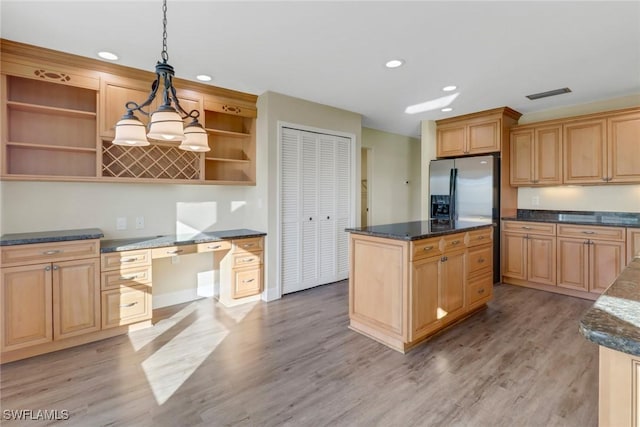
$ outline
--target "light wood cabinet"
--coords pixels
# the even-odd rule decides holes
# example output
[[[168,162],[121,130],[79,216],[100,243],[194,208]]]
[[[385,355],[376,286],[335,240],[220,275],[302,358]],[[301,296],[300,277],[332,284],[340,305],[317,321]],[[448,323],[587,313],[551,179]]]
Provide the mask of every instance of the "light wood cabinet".
[[[599,394],[598,425],[602,427],[636,427],[640,425],[640,357],[608,348],[603,346],[599,346]]]
[[[558,250],[557,254],[558,274],[558,286],[596,294],[600,294],[610,286],[621,272],[625,264],[625,229],[616,227],[604,227],[559,225],[558,230]],[[579,239],[578,235],[585,236]]]
[[[627,232],[626,239],[627,247],[626,251],[627,255],[626,261],[628,265],[634,257],[640,257],[640,228],[627,228],[626,234]]]
[[[102,329],[106,330],[112,328],[138,323],[152,319],[152,258],[161,258],[184,254],[178,251],[184,246],[178,247],[167,247],[104,253],[101,257],[101,295]],[[184,247],[189,248],[188,253],[196,253],[196,245],[186,245]]]
[[[1,335],[0,346],[3,353],[32,347],[95,332],[100,330],[99,271],[99,240],[94,239],[85,241],[36,244],[0,247],[0,279]]]
[[[436,152],[437,158],[491,153],[500,152],[502,148],[504,129],[513,126],[521,114],[517,112],[506,107],[437,121],[437,131]]]
[[[466,259],[467,255],[465,250],[453,252],[445,252],[441,261],[439,282],[440,288],[440,294],[439,298],[441,315],[445,322],[458,318],[462,314],[466,308],[464,302],[466,282]]]
[[[631,183],[635,183],[640,182],[640,148],[640,112],[634,112],[627,114],[622,114],[607,118],[608,141],[607,160],[608,178],[608,182]]]
[[[415,341],[431,333],[442,325],[440,308],[439,303],[440,289],[440,268],[441,266],[440,255],[434,257],[419,259],[413,262],[411,266],[411,290],[410,295],[411,303],[411,324],[410,340]]]
[[[537,283],[552,286],[556,286],[556,224],[510,221],[503,221],[503,227],[501,251],[502,249],[502,271],[503,281],[510,283],[514,282],[518,284],[522,281]]]
[[[551,126],[529,127],[518,127],[511,130],[510,182],[512,186],[555,185],[562,184],[562,125],[553,125]]]
[[[220,287],[218,296],[218,300],[224,305],[231,306],[248,301],[246,297],[253,297],[257,299],[263,290],[263,257],[264,237],[250,237],[252,238],[234,239],[230,242],[230,250],[221,257],[220,264]]]

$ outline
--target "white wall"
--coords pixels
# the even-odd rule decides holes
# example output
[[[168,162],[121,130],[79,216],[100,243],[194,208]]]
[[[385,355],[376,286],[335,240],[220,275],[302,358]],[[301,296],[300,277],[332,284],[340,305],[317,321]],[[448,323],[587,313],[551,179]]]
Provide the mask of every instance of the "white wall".
[[[421,185],[420,154],[421,150],[420,143],[418,139],[367,128],[362,128],[362,147],[371,148],[369,162],[372,172],[372,177],[369,183],[369,196],[371,200],[371,225],[411,221],[420,219],[421,213],[420,193]]]
[[[518,209],[525,209],[597,211],[640,212],[640,185],[615,185],[611,184],[596,186],[565,186],[528,188],[522,187],[518,189]],[[640,106],[640,93],[629,96],[534,113],[524,114],[517,123],[522,124],[619,109]],[[533,201],[534,197],[539,199],[539,204],[535,205]]]
[[[259,113],[257,124],[259,158],[267,160],[260,163],[257,173],[257,186],[248,190],[248,211],[250,215],[247,219],[247,223],[250,227],[266,230],[268,234],[265,255],[265,278],[266,288],[265,299],[270,300],[280,298],[278,267],[277,239],[278,231],[277,217],[278,203],[276,198],[278,187],[278,122],[284,122],[322,129],[347,133],[355,135],[356,145],[354,153],[356,160],[353,183],[355,192],[352,202],[355,218],[359,217],[360,186],[356,184],[360,175],[361,115],[347,111],[272,92],[267,92],[258,98],[258,109]]]

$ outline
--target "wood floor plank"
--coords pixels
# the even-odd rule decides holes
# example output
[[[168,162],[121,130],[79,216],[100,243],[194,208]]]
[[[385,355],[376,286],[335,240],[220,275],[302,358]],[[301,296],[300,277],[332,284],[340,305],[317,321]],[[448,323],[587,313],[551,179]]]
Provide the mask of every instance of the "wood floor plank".
[[[163,318],[153,328],[0,366],[0,402],[3,409],[67,409],[71,418],[55,425],[74,426],[373,426],[597,426],[597,346],[585,340],[578,332],[578,320],[593,302],[509,285],[496,286],[494,299],[487,308],[403,355],[348,329],[347,282],[340,282],[289,295],[278,301],[226,308],[207,299],[155,311]],[[2,421],[3,425],[50,425],[42,421]]]

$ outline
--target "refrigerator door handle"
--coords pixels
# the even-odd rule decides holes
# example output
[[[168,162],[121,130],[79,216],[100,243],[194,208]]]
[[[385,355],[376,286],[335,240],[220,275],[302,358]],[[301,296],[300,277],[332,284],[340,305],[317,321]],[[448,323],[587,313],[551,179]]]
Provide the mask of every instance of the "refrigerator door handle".
[[[456,198],[457,194],[457,190],[456,186],[457,180],[458,169],[454,167],[450,172],[450,189],[449,193],[450,203],[450,209],[449,214],[451,220],[456,220],[457,214]]]

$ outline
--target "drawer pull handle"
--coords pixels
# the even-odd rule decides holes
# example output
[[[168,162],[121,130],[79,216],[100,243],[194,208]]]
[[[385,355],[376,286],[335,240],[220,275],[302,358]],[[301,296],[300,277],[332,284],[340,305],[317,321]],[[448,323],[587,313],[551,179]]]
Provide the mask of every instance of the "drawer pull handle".
[[[206,248],[211,249],[216,249],[221,248],[221,245],[212,245],[214,246],[209,246]]]
[[[255,244],[253,243],[249,243],[251,244],[244,244],[243,247],[246,248],[255,246]]]
[[[478,239],[478,240],[482,240],[486,237],[482,235],[483,236],[479,236]]]
[[[251,262],[255,259],[253,258],[246,258],[241,261],[243,262]]]
[[[48,250],[50,251],[45,251],[41,253],[44,255],[52,255],[56,254],[63,253],[63,250]]]
[[[427,246],[422,249],[425,251],[429,251],[435,248],[433,247],[435,246]]]
[[[486,291],[484,290],[486,289],[482,288],[478,290],[478,294],[482,294]]]
[[[137,257],[134,257],[130,258],[125,258],[121,259],[121,262],[134,262],[138,260],[138,258]]]
[[[457,245],[461,242],[459,240],[455,240],[451,242],[452,247],[453,245]]]
[[[483,258],[479,258],[478,261],[478,263],[484,263],[485,261],[485,259]]]
[[[127,304],[122,304],[121,303],[120,308],[129,308],[134,306],[138,304],[137,300],[136,302],[134,302]]]
[[[529,230],[533,228],[532,227],[526,226],[522,226],[521,228],[525,230]]]
[[[582,231],[583,234],[592,235],[597,234],[596,232],[592,231]]]
[[[178,250],[174,250],[165,252],[168,254],[178,254],[184,252],[184,250],[180,249]]]
[[[120,276],[120,280],[131,280],[136,279],[139,277],[136,275],[132,275],[130,276]]]
[[[255,279],[252,278],[252,279],[243,280],[243,283],[250,283],[254,281]]]

